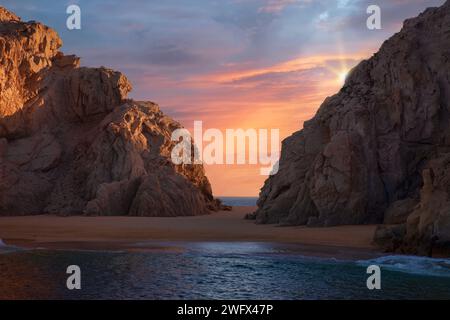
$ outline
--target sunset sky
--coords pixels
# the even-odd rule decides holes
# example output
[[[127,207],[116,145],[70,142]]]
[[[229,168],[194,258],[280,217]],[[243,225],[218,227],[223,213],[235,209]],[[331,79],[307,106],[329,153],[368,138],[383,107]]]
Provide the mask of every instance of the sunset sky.
[[[427,7],[442,5],[445,0],[335,0],[206,0],[198,1],[176,0],[154,1],[123,0],[100,1],[0,0],[0,4],[13,11],[24,19],[41,21],[57,30],[64,42],[63,51],[68,54],[76,54],[81,57],[83,66],[104,66],[121,71],[129,78],[134,88],[129,97],[140,100],[150,100],[158,103],[163,111],[191,129],[195,120],[202,120],[204,128],[232,129],[265,128],[280,128],[281,139],[302,128],[303,121],[312,117],[324,98],[337,92],[342,84],[342,76],[362,59],[370,57],[390,35],[400,30],[403,20],[415,16]],[[219,165],[206,168],[215,196],[256,196],[266,177],[259,176],[259,165]],[[82,9],[82,30],[66,30],[66,6],[77,3]],[[382,30],[370,30],[366,29],[367,7],[371,4],[380,5],[382,12]]]

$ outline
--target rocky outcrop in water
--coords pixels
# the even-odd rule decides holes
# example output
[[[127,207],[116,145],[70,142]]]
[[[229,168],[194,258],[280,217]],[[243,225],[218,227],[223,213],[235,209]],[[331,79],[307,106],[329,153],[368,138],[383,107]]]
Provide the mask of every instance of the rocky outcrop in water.
[[[179,123],[164,115],[156,104],[149,102],[140,102],[126,99],[131,86],[126,77],[119,72],[103,68],[80,68],[78,57],[64,54],[59,51],[62,41],[54,30],[37,22],[23,22],[15,15],[0,6],[0,215],[16,215],[49,213],[72,214],[154,216],[173,216],[205,214],[221,207],[220,202],[213,198],[210,185],[201,165],[174,165],[170,159],[172,147],[176,144],[170,140],[172,131],[181,127]]]
[[[306,121],[302,130],[283,141],[279,172],[267,180],[261,191],[255,216],[258,223],[276,223],[293,225],[328,226],[347,224],[359,224],[388,223],[377,231],[376,242],[393,251],[429,254],[434,250],[450,248],[450,60],[450,1],[441,7],[428,9],[418,17],[405,21],[402,30],[384,43],[379,51],[371,58],[360,63],[351,73],[339,93],[326,99],[313,119]]]

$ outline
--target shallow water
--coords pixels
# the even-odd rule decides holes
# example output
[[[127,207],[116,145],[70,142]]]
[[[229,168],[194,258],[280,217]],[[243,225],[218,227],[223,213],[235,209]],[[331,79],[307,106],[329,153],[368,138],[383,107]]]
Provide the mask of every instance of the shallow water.
[[[450,299],[450,260],[399,256],[383,257],[370,260],[356,261],[306,257],[301,255],[291,246],[283,250],[279,244],[240,242],[236,243],[205,242],[201,243],[177,243],[181,250],[173,250],[149,252],[63,251],[55,250],[23,250],[5,247],[0,249],[0,298],[27,299],[226,299]],[[366,267],[370,264],[379,264],[382,270],[382,290],[371,291],[366,288]],[[73,264],[80,266],[82,274],[82,290],[69,291],[65,286],[67,277],[66,267]]]

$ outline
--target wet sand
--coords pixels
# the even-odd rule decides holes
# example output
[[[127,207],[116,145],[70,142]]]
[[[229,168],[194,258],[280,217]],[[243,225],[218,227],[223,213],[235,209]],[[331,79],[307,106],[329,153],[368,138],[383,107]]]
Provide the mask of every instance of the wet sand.
[[[355,250],[359,252],[376,252],[376,248],[372,244],[372,239],[376,226],[344,226],[325,228],[308,228],[303,226],[281,227],[274,225],[258,225],[251,221],[242,219],[245,214],[253,211],[255,207],[234,207],[232,211],[225,211],[203,216],[167,218],[153,217],[86,217],[82,216],[62,217],[50,215],[17,217],[0,217],[0,237],[6,244],[30,247],[83,249],[99,249],[124,248],[140,250],[151,250],[162,247],[150,245],[154,242],[193,242],[204,241],[217,242],[221,241],[232,242],[236,241],[255,242],[288,243],[302,245],[305,251],[311,254],[315,252],[319,254],[339,250]],[[139,246],[133,245],[141,242]]]

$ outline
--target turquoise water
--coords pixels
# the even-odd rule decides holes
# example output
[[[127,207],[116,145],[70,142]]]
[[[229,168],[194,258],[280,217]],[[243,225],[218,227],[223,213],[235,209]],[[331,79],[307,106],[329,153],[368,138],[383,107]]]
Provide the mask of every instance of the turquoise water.
[[[166,249],[147,252],[28,250],[4,247],[0,251],[0,299],[7,299],[450,299],[450,260],[397,256],[383,257],[370,260],[356,261],[306,257],[289,247],[285,250],[280,244],[242,242],[228,243],[205,242],[169,244],[179,246],[177,250]],[[366,267],[371,264],[380,264],[382,289],[371,291],[366,288]],[[66,267],[73,264],[81,267],[82,290],[69,291],[65,286],[67,277]]]

